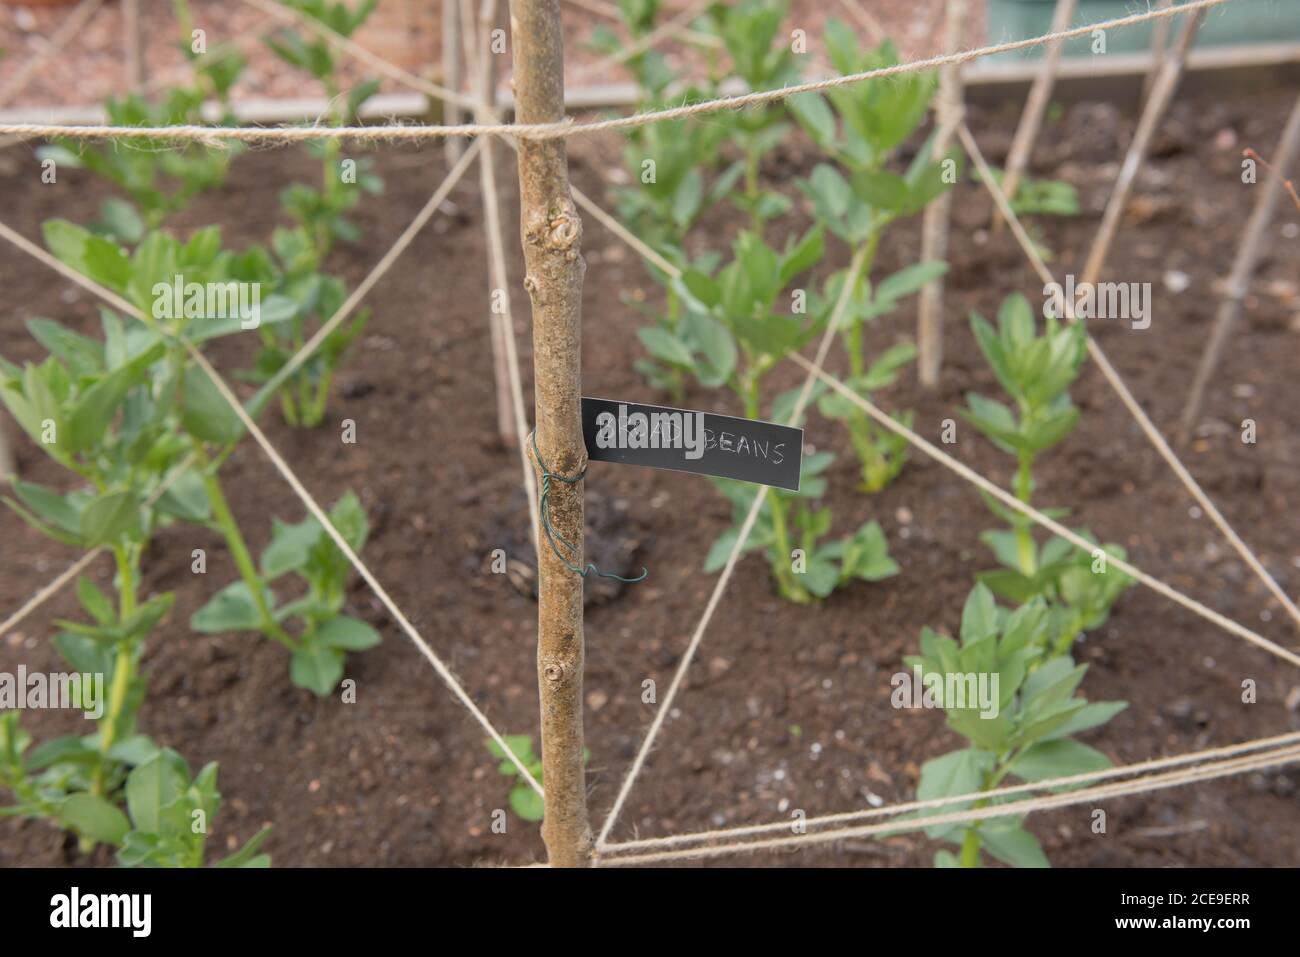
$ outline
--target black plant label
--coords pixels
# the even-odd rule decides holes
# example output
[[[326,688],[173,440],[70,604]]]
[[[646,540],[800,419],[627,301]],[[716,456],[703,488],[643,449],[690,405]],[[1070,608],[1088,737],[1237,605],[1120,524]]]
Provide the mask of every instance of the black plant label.
[[[583,396],[582,403],[583,432],[589,460],[680,471],[732,479],[796,491],[799,487],[804,430],[774,423],[703,412]]]

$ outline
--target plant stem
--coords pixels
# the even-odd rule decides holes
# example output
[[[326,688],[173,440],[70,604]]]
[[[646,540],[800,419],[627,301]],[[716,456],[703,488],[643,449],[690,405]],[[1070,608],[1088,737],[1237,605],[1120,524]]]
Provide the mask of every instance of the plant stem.
[[[100,738],[99,755],[91,775],[90,793],[98,797],[104,797],[107,754],[116,742],[118,729],[135,669],[136,644],[131,638],[117,642],[112,681],[104,714],[100,722]],[[118,616],[119,622],[126,621],[136,610],[136,577],[130,548],[119,544],[112,546],[118,574],[119,609]],[[85,855],[92,850],[97,842],[84,836],[79,840],[79,848]]]
[[[758,208],[758,201],[760,193],[759,184],[759,157],[747,138],[745,146],[745,196],[750,209],[750,214],[752,226],[758,238],[762,239],[763,225]]]
[[[210,466],[210,461],[202,442],[197,439],[192,439],[193,447],[206,493],[212,508],[214,519],[225,540],[242,579],[247,587],[257,610],[262,631],[291,651],[296,650],[296,643],[274,618],[268,604],[262,582],[241,531],[232,513],[219,481]]]
[[[802,603],[808,601],[810,597],[809,593],[795,578],[790,564],[791,558],[791,550],[786,518],[786,504],[778,494],[772,493],[768,497],[774,537],[772,560],[773,571],[776,578],[779,592],[789,600]]]
[[[1021,573],[1027,576],[1033,576],[1036,571],[1036,549],[1028,520],[1023,519],[1015,523],[1015,533]],[[1030,504],[1033,485],[1032,472],[1034,457],[1032,453],[1022,452],[1018,456],[1018,467],[1015,482],[1015,493],[1018,499],[1026,505]]]

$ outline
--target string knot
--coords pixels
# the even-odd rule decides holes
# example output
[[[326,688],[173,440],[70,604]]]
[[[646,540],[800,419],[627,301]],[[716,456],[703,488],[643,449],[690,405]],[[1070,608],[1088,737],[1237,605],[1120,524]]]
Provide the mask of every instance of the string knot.
[[[570,571],[584,578],[593,573],[598,577],[616,580],[628,584],[638,583],[648,578],[648,569],[643,566],[641,574],[634,578],[628,578],[615,573],[602,571],[593,563],[587,563],[585,567],[575,564],[565,553],[576,556],[578,548],[553,529],[550,518],[549,501],[552,480],[570,485],[576,484],[584,479],[587,469],[586,463],[577,474],[568,476],[550,471],[541,457],[536,440],[536,430],[529,434],[533,455],[542,473],[539,502],[539,514],[544,533],[553,552]],[[561,544],[566,552],[561,551]]]

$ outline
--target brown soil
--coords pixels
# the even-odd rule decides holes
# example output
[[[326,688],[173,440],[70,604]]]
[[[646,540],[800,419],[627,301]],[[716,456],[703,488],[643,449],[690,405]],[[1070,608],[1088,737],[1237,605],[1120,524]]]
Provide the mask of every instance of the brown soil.
[[[855,465],[844,450],[829,476],[837,533],[878,517],[904,571],[882,585],[853,584],[814,609],[776,599],[762,559],[741,564],[614,837],[653,835],[840,811],[912,798],[920,763],[959,745],[938,714],[891,709],[889,680],[925,625],[953,630],[975,572],[991,564],[977,534],[997,524],[968,485],[944,469],[917,459],[883,495],[855,493]],[[386,643],[349,661],[359,702],[320,701],[290,685],[283,650],[253,635],[195,636],[185,621],[235,570],[216,536],[180,525],[161,533],[145,562],[148,589],[176,591],[177,609],[149,640],[143,729],[198,764],[218,759],[225,801],[213,843],[224,848],[274,821],[269,847],[278,865],[462,865],[542,859],[536,828],[512,818],[506,836],[488,829],[509,788],[482,744],[483,735],[358,581],[348,608],[383,628]],[[476,185],[464,182],[370,300],[376,317],[344,368],[322,430],[296,432],[269,413],[267,433],[322,501],[356,489],[375,525],[364,557],[501,730],[526,733],[537,727],[533,602],[487,566],[491,549],[517,545],[526,512],[515,453],[496,442],[486,322],[486,265]],[[1097,338],[1162,428],[1174,424],[1214,312],[1216,279],[1225,273],[1255,195],[1238,177],[1240,147],[1272,149],[1290,101],[1283,95],[1177,104],[1111,259],[1113,278],[1153,283],[1156,313],[1149,331],[1102,323]],[[611,533],[634,541],[651,579],[588,609],[587,715],[592,814],[600,822],[652,716],[640,697],[644,678],[666,685],[715,581],[700,570],[707,548],[730,520],[725,501],[697,476],[593,465],[587,485],[613,515]],[[1121,600],[1110,623],[1077,646],[1090,699],[1126,699],[1132,706],[1087,741],[1124,763],[1300,728],[1284,703],[1299,683],[1289,668],[1138,586]],[[1300,380],[1296,372],[1300,216],[1284,208],[1188,461],[1208,492],[1293,594],[1300,572],[1293,511],[1300,496]],[[1093,368],[1074,389],[1083,423],[1042,465],[1038,501],[1073,507],[1072,521],[1125,544],[1137,565],[1291,647],[1296,634],[1142,437]],[[1056,866],[1284,865],[1300,860],[1299,773],[1292,769],[1115,801],[1106,836],[1091,835],[1086,806],[1030,820]],[[1005,294],[1040,290],[1011,237],[982,232],[990,209],[980,186],[961,185],[955,206],[947,365],[940,393],[925,395],[910,379],[881,397],[887,407],[916,409],[919,431],[936,435],[968,389],[996,391],[963,321],[972,308],[991,316]],[[584,390],[591,394],[657,401],[632,370],[639,317],[621,298],[660,295],[633,254],[589,221]],[[1039,224],[1062,274],[1082,260],[1132,124],[1101,107],[1077,107],[1043,134],[1040,171],[1078,184],[1086,214]],[[229,245],[265,240],[277,218],[276,190],[315,171],[302,152],[245,154],[226,187],[198,201],[177,228],[222,222]],[[444,176],[442,149],[380,155],[388,191],[360,214],[367,241],[337,253],[333,266],[355,284]],[[41,355],[20,326],[30,316],[56,316],[95,331],[97,304],[10,249],[0,259],[7,314],[2,352],[17,362]],[[30,154],[13,149],[0,158],[6,221],[31,237],[50,216],[89,221],[106,190],[87,175],[69,171],[46,187]],[[254,445],[245,442],[222,472],[237,514],[258,549],[274,515],[295,521],[303,510]],[[0,513],[0,607],[10,610],[76,556]],[[928,865],[935,847],[919,835],[739,859],[751,865]],[[59,669],[47,639],[77,607],[69,589],[0,643],[0,668]],[[70,842],[46,823],[0,821],[0,865],[78,863]],[[603,196],[616,141],[574,141],[574,181]],[[955,454],[1001,483],[1010,479],[1007,458],[963,425]],[[877,269],[884,274],[917,259],[917,223],[892,229]],[[765,172],[783,184],[810,171],[816,154],[799,140],[781,151]],[[79,719],[44,711],[23,716],[37,740],[86,727]],[[993,160],[1002,158],[1014,118],[973,116]],[[25,441],[18,451],[24,477],[59,485],[61,472]],[[873,328],[873,349],[912,334],[912,303]],[[816,447],[846,449],[839,427],[813,416],[807,438]],[[226,340],[212,355],[223,371],[239,369],[252,344]],[[739,413],[729,396],[693,388],[690,406]],[[800,372],[790,363],[771,377],[771,394],[796,384]],[[696,240],[721,247],[733,231],[716,220]],[[209,550],[208,576],[188,573],[193,547]],[[1239,422],[1258,421],[1258,445],[1238,441]],[[358,444],[339,442],[340,419],[356,419]],[[1258,681],[1259,704],[1241,704],[1241,681]],[[1191,278],[1180,294],[1164,284],[1171,271]],[[835,246],[822,270],[843,266],[848,255]],[[112,572],[104,560],[92,572],[102,584]],[[527,361],[527,320],[517,320]]]

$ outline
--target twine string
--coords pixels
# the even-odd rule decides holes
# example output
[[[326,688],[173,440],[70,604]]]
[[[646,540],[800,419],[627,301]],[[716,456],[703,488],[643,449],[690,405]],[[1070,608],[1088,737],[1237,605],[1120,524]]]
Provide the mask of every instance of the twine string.
[[[571,555],[577,555],[580,549],[553,528],[550,516],[549,501],[552,480],[569,485],[575,485],[586,477],[586,465],[576,474],[569,476],[551,471],[542,459],[536,440],[536,430],[530,433],[532,450],[542,476],[539,501],[540,520],[544,533],[552,551],[568,570],[584,579],[593,573],[598,577],[616,580],[628,584],[638,583],[648,578],[648,569],[643,566],[641,574],[634,578],[628,578],[612,572],[601,571],[594,563],[589,562],[584,566],[576,564],[561,550],[560,545]]]

